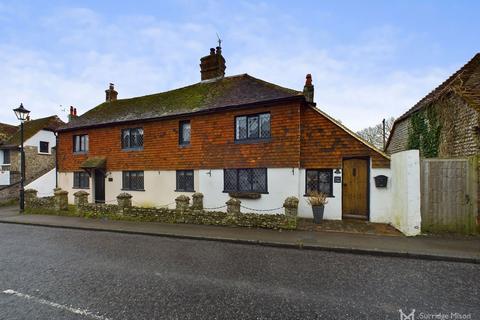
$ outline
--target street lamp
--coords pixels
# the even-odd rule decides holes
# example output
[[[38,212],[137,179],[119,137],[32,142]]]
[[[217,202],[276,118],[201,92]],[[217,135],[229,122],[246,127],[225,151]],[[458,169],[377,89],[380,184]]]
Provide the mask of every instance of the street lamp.
[[[20,199],[20,211],[24,211],[25,202],[24,199],[24,194],[25,172],[25,165],[24,142],[24,122],[28,117],[30,111],[24,108],[23,104],[21,103],[19,108],[13,109],[17,118],[17,119],[21,121],[21,150],[20,148],[21,156],[21,172]]]

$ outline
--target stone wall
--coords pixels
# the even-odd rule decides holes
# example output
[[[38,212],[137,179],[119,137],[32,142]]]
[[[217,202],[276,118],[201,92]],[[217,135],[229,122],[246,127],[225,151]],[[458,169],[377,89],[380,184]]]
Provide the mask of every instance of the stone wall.
[[[297,225],[298,205],[298,199],[294,197],[287,198],[284,205],[286,214],[270,214],[240,213],[240,206],[241,200],[233,199],[227,202],[228,212],[208,211],[198,208],[203,208],[203,194],[195,193],[195,203],[190,207],[190,198],[186,196],[180,196],[176,198],[177,209],[136,207],[131,204],[131,195],[122,192],[117,198],[118,204],[101,204],[87,203],[79,198],[88,198],[88,192],[75,192],[76,206],[67,206],[62,210],[58,210],[58,204],[61,196],[67,197],[65,190],[55,190],[55,197],[38,198],[35,190],[29,189],[27,200],[27,212],[32,213],[67,215],[75,215],[90,218],[105,218],[115,220],[124,220],[169,223],[180,223],[210,225],[227,226],[250,227],[273,229],[296,229]]]

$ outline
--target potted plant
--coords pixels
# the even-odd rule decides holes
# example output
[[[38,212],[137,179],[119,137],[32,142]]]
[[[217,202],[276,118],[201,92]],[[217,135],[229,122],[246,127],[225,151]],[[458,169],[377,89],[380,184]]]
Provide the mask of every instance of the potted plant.
[[[329,203],[328,202],[326,193],[318,192],[313,192],[308,195],[308,203],[311,205],[313,213],[314,219],[314,223],[319,224],[323,219],[324,210],[325,204]]]

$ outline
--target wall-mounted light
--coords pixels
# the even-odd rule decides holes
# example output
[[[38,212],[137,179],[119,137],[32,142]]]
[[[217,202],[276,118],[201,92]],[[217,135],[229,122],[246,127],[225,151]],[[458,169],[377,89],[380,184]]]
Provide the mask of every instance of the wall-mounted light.
[[[336,168],[338,169],[335,169],[334,173],[336,174],[340,174],[341,173],[341,169],[340,168]]]
[[[211,170],[210,170],[207,172],[205,173],[210,176],[211,178],[212,174]]]

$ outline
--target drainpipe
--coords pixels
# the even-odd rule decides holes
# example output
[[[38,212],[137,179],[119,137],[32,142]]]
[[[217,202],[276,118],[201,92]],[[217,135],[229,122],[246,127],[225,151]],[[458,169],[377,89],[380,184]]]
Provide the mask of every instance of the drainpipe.
[[[58,188],[58,140],[58,133],[56,132],[54,132],[55,138],[56,136],[55,154],[55,188]]]

